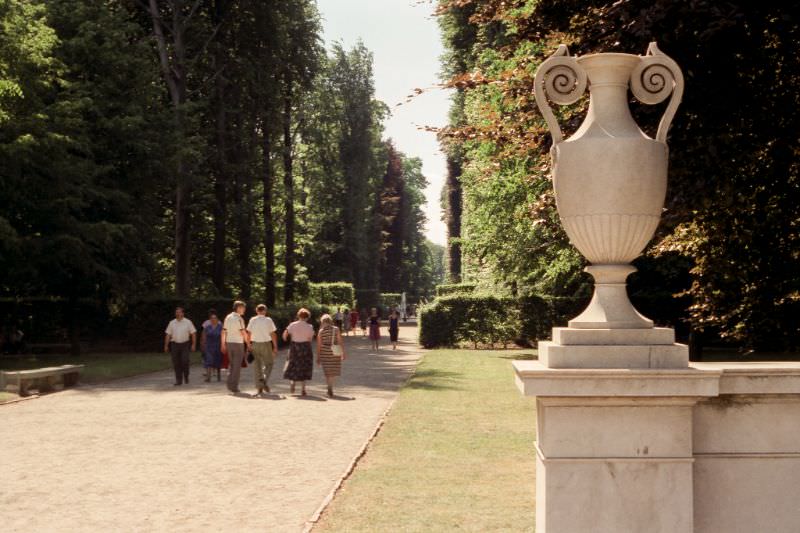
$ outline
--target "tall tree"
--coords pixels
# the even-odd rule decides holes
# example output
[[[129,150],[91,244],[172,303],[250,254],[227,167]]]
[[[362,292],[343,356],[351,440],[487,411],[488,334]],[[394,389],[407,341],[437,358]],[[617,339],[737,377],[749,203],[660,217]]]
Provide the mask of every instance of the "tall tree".
[[[449,79],[457,79],[471,71],[476,62],[475,47],[478,36],[478,25],[471,21],[476,12],[476,2],[463,2],[456,5],[448,5],[441,13],[439,23],[446,46],[446,52],[442,57],[443,75]],[[462,250],[461,246],[462,226],[463,193],[461,181],[462,171],[463,147],[457,142],[451,142],[444,136],[441,141],[445,148],[447,167],[447,175],[445,184],[444,219],[447,229],[447,268],[449,282],[460,282],[462,273]],[[450,123],[454,128],[463,127],[466,122],[464,111],[465,100],[464,87],[456,82],[450,112]]]
[[[225,41],[229,31],[223,25],[231,7],[231,0],[215,0],[210,5],[210,18],[214,27],[218,28],[218,35],[213,48],[214,89],[210,107],[213,111],[214,131],[214,155],[213,162],[214,184],[214,205],[213,209],[214,223],[212,270],[211,275],[214,286],[218,294],[226,294],[226,275],[225,260],[228,207],[228,185],[230,181],[227,160],[227,103],[226,99],[227,75],[225,71],[228,66],[230,59],[227,53]]]
[[[381,289],[387,292],[401,292],[401,275],[403,255],[403,250],[405,242],[404,198],[405,194],[403,178],[403,163],[402,156],[396,149],[391,141],[387,141],[387,167],[383,179],[380,200],[380,211],[382,226],[382,241],[383,247],[380,284]]]
[[[70,0],[54,3],[9,0],[0,5],[0,97],[0,271],[4,272],[1,290],[16,297],[46,295],[65,298],[78,321],[77,300],[84,298],[126,298],[148,288],[148,276],[156,267],[150,253],[159,246],[151,228],[158,225],[159,197],[164,191],[155,178],[161,170],[157,162],[164,158],[163,115],[150,107],[159,95],[153,89],[158,79],[139,28],[120,6],[83,0]],[[69,323],[73,353],[79,349],[77,321]],[[153,202],[139,201],[148,194]]]
[[[202,0],[148,0],[147,9],[152,22],[153,33],[164,80],[173,110],[173,125],[177,146],[174,155],[175,202],[174,207],[175,228],[174,247],[175,277],[175,293],[182,298],[188,296],[190,289],[190,235],[190,225],[191,179],[186,159],[187,117],[187,107],[189,90],[188,83],[190,63],[194,58],[188,48],[188,34],[191,30],[193,20],[202,4]]]
[[[283,3],[281,8],[283,17],[280,25],[285,35],[280,78],[282,85],[282,124],[283,144],[282,148],[283,176],[285,250],[284,267],[284,301],[288,302],[293,300],[295,295],[296,267],[295,172],[294,173],[295,138],[299,129],[297,124],[303,122],[303,117],[299,110],[300,106],[313,86],[313,82],[321,66],[323,51],[320,41],[321,23],[314,0],[292,0]]]

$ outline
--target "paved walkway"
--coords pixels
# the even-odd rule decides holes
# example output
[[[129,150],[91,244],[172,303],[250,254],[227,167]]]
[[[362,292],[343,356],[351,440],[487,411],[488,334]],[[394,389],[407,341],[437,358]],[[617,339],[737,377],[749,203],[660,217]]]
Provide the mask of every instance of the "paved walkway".
[[[403,327],[397,353],[383,345],[379,355],[369,355],[369,342],[359,336],[346,339],[349,353],[335,400],[328,400],[320,367],[316,367],[308,398],[288,395],[288,383],[279,379],[285,359],[282,355],[273,373],[272,398],[262,399],[227,394],[223,383],[203,384],[199,369],[193,368],[192,385],[175,388],[169,371],[88,387],[82,387],[0,407],[0,513],[4,531],[245,531],[300,532],[363,445],[417,362],[416,327]],[[250,370],[243,372],[243,392],[254,392]]]

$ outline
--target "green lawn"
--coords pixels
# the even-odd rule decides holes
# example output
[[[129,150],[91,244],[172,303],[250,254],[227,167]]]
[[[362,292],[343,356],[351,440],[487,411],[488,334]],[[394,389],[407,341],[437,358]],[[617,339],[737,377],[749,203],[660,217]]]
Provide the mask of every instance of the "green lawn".
[[[171,367],[170,355],[162,353],[98,353],[74,357],[67,355],[48,355],[32,356],[21,358],[0,358],[0,370],[20,370],[67,364],[82,364],[86,365],[80,376],[80,383],[94,383],[167,369]],[[192,353],[192,363],[200,363],[199,353]]]
[[[415,374],[402,391],[385,424],[351,477],[346,482],[313,531],[516,531],[534,531],[535,449],[535,407],[532,398],[523,398],[515,387],[511,359],[515,357],[530,358],[530,352],[506,351],[437,350],[426,353]]]

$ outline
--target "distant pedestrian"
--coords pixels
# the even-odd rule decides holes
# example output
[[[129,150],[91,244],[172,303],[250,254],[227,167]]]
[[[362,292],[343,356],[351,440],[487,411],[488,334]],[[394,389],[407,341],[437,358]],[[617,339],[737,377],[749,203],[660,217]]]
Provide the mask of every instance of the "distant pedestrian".
[[[349,327],[349,311],[346,307],[343,309],[342,316],[342,326],[339,330],[345,335],[347,335]]]
[[[208,313],[208,319],[202,324],[200,345],[203,356],[203,362],[205,370],[205,382],[209,382],[215,371],[218,383],[221,379],[222,356],[221,343],[221,337],[223,326],[215,309],[210,309]]]
[[[373,350],[377,352],[379,348],[378,344],[380,339],[380,317],[378,314],[377,308],[373,307],[370,314],[369,319],[369,337],[371,341],[371,345]]]
[[[310,312],[302,307],[297,314],[297,320],[288,325],[283,334],[284,341],[291,341],[287,364],[283,378],[291,381],[290,392],[294,393],[296,389],[296,381],[301,383],[301,395],[306,397],[306,381],[312,380],[313,366],[313,353],[311,342],[314,337],[314,327],[307,322],[310,318]]]
[[[190,353],[196,349],[196,329],[192,322],[185,315],[184,307],[177,307],[175,310],[175,318],[170,321],[165,331],[164,349],[165,353],[171,353],[171,358],[175,376],[175,386],[179,386],[183,383],[189,384]]]
[[[257,390],[256,394],[260,395],[264,392],[270,393],[269,378],[273,368],[275,356],[277,355],[277,329],[272,319],[267,316],[267,306],[260,303],[256,308],[257,315],[251,318],[246,329],[249,333],[252,347],[255,386]]]
[[[351,330],[355,336],[356,332],[356,329],[358,325],[359,319],[359,314],[357,310],[353,309],[350,313],[349,318],[350,324],[350,328],[348,331],[348,336]]]
[[[331,399],[334,395],[334,387],[336,378],[341,375],[341,371],[342,361],[346,358],[341,331],[338,327],[333,326],[330,315],[326,314],[320,318],[321,325],[319,333],[317,337],[317,365],[322,365],[327,384],[327,394]]]
[[[338,308],[337,311],[334,316],[335,325],[336,325],[341,331],[343,322],[344,316],[341,308]]]
[[[398,341],[399,333],[399,318],[398,314],[396,310],[393,310],[389,317],[389,325],[388,329],[389,331],[390,341],[393,345],[393,349],[396,350]]]
[[[239,384],[242,366],[246,351],[250,348],[249,338],[243,317],[246,309],[246,303],[236,300],[233,305],[233,311],[224,319],[221,341],[222,350],[228,354],[230,365],[227,382],[227,389],[233,393],[240,393]]]

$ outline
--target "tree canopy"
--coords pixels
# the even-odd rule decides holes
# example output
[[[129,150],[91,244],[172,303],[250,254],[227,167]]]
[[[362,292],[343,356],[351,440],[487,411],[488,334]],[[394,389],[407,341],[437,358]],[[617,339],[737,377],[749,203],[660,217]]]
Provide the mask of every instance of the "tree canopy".
[[[255,2],[239,0],[0,0],[0,272],[0,297],[46,297],[127,301],[149,295],[264,297],[269,304],[306,298],[308,281],[351,281],[358,289],[408,291],[415,297],[432,293],[439,270],[423,236],[422,191],[426,183],[418,160],[402,155],[384,138],[383,123],[389,108],[375,98],[372,53],[361,42],[349,50],[338,43],[323,43],[320,17],[314,0]],[[388,208],[389,197],[402,196],[401,209]],[[400,167],[393,181],[386,178],[390,164]]]

